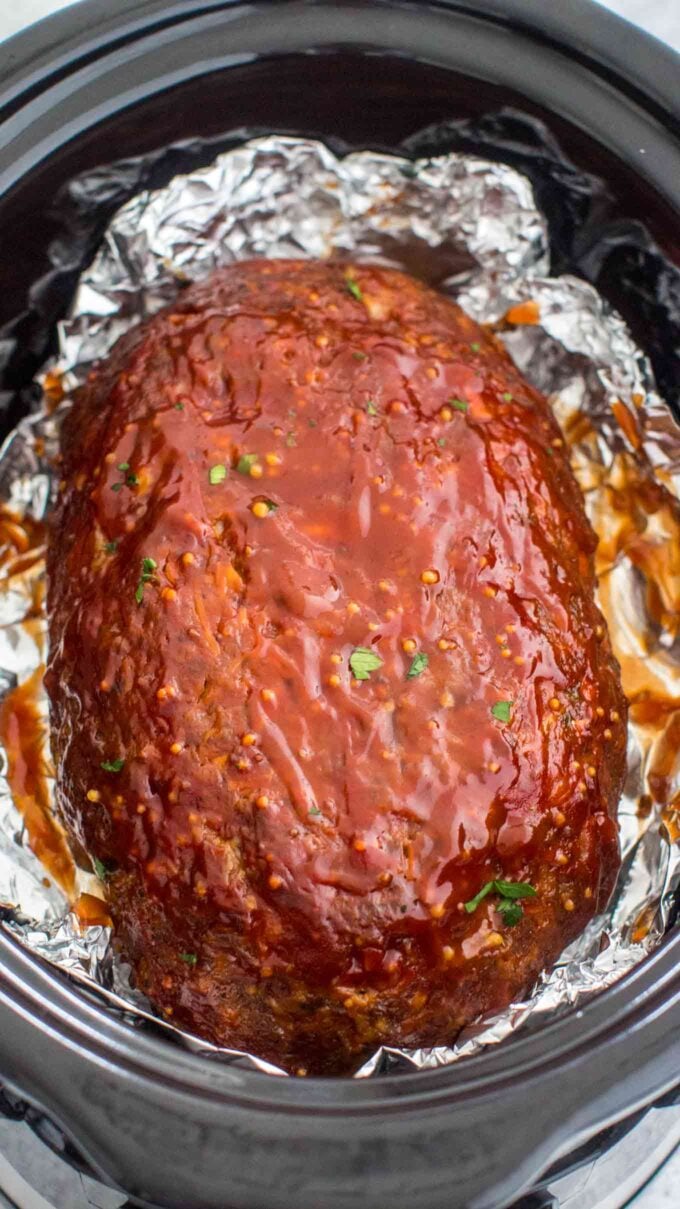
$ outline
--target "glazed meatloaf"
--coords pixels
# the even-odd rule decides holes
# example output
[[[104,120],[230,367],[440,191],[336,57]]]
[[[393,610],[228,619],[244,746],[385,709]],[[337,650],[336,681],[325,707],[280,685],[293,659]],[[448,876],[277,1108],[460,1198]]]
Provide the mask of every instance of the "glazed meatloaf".
[[[594,601],[593,535],[557,425],[544,398],[524,381],[500,344],[447,299],[397,271],[360,265],[260,260],[224,267],[122,340],[78,392],[62,431],[62,480],[49,549],[50,654],[48,680],[60,812],[76,850],[88,855],[104,883],[118,945],[141,988],[165,1017],[202,1038],[259,1055],[296,1073],[348,1072],[380,1044],[409,1047],[448,1043],[465,1023],[520,996],[607,901],[619,866],[616,813],[625,761],[625,704],[604,621]]]

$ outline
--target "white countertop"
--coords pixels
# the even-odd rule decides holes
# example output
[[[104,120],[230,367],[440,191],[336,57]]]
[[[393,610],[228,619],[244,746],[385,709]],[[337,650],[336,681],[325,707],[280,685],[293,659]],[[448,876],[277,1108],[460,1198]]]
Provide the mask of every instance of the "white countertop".
[[[633,22],[680,51],[680,0],[603,0],[604,6]],[[660,1172],[630,1204],[629,1209],[677,1209],[680,1199],[678,1192],[680,1185],[680,1151],[676,1151]],[[0,39],[18,31],[27,25],[79,0],[24,0],[10,7],[8,0],[0,0]],[[2,1131],[0,1122],[0,1151],[2,1148]],[[561,0],[563,4],[570,0]]]

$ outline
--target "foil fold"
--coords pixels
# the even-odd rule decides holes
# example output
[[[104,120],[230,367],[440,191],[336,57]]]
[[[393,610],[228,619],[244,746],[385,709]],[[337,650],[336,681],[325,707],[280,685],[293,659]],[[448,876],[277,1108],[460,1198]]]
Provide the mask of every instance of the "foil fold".
[[[93,262],[82,275],[67,318],[59,326],[59,357],[42,384],[61,380],[67,396],[54,411],[45,403],[7,438],[0,454],[0,503],[9,522],[0,542],[0,698],[40,673],[47,641],[42,592],[45,559],[38,543],[28,557],[13,542],[13,524],[41,522],[51,505],[60,418],[69,405],[68,393],[126,330],[173,300],[182,285],[204,276],[220,264],[251,257],[358,258],[404,269],[454,297],[477,321],[494,325],[523,374],[549,396],[562,430],[598,538],[599,603],[607,619],[631,706],[627,779],[619,811],[623,860],[617,889],[605,914],[590,924],[526,998],[497,1016],[476,1021],[448,1045],[410,1052],[382,1046],[354,1077],[446,1064],[571,1009],[626,974],[658,944],[671,924],[680,883],[680,760],[668,756],[674,726],[680,725],[680,505],[680,430],[655,388],[651,367],[623,322],[590,285],[574,276],[549,277],[548,231],[527,179],[506,165],[456,152],[419,162],[364,150],[339,159],[325,145],[311,139],[271,136],[250,141],[157,191],[139,193],[116,213]],[[110,929],[100,923],[84,926],[32,850],[30,834],[10,786],[8,752],[0,747],[0,920],[23,944],[99,994],[141,1027],[164,1029],[197,1053],[281,1075],[287,1073],[251,1055],[214,1047],[154,1017],[149,1004],[130,985],[129,970],[112,949]],[[75,891],[97,898],[102,893],[95,876],[78,870]],[[50,758],[44,689],[38,698],[46,772]]]

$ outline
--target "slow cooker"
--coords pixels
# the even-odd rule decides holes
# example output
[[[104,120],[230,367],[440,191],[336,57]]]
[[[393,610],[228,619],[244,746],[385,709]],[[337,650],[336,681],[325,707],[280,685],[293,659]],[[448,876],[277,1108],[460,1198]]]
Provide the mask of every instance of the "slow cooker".
[[[550,6],[539,0],[442,0],[430,3],[186,0],[90,0],[34,27],[6,44],[0,94],[0,234],[4,283],[0,304],[5,360],[3,422],[6,429],[27,400],[19,391],[49,350],[21,316],[34,284],[48,269],[47,247],[57,232],[50,207],[59,187],[87,168],[196,137],[207,139],[240,130],[311,132],[353,146],[390,147],[431,123],[476,117],[508,105],[543,120],[575,165],[604,179],[623,225],[641,221],[664,253],[677,263],[680,204],[679,60],[663,46],[585,0]],[[555,1182],[619,1141],[654,1102],[673,1106],[680,1069],[680,934],[676,928],[634,972],[572,1014],[447,1068],[364,1080],[275,1078],[195,1055],[150,1030],[142,1031],[0,932],[0,1075],[5,1113],[26,1118],[60,1154],[134,1205],[175,1209],[402,1209],[500,1209],[517,1201],[526,1206],[555,1205]],[[640,341],[654,354],[653,305],[649,304]],[[61,277],[54,316],[68,304],[68,270]],[[615,278],[600,283],[616,300]]]

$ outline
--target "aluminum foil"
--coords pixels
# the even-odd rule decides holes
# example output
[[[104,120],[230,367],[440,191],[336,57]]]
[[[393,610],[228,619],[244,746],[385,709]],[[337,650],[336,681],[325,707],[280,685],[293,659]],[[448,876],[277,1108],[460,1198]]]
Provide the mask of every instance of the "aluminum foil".
[[[680,761],[672,732],[680,723],[680,430],[656,392],[650,365],[621,320],[586,282],[567,276],[550,278],[547,230],[528,181],[508,166],[457,153],[415,162],[365,151],[339,159],[318,141],[273,136],[252,141],[222,155],[209,167],[175,179],[160,191],[139,193],[115,215],[93,264],[83,274],[67,320],[59,326],[60,359],[43,378],[44,405],[11,434],[0,453],[0,498],[8,511],[0,545],[0,696],[34,676],[39,684],[47,638],[41,590],[45,572],[38,522],[50,508],[60,419],[69,405],[68,392],[127,329],[174,298],[181,283],[203,277],[219,264],[249,257],[356,257],[406,269],[455,297],[477,320],[495,325],[523,373],[549,396],[564,432],[592,522],[598,534],[599,600],[609,624],[631,708],[627,781],[619,810],[623,863],[612,904],[542,977],[530,996],[492,1019],[481,1019],[445,1046],[413,1052],[382,1048],[356,1073],[359,1078],[400,1068],[443,1065],[566,1011],[624,975],[658,944],[670,925],[680,880]],[[5,926],[29,948],[92,988],[141,1026],[170,1030],[194,1050],[277,1074],[285,1073],[252,1056],[217,1049],[158,1020],[129,982],[129,970],[113,952],[106,925],[82,926],[68,899],[37,859],[3,749],[0,785],[0,902]],[[39,690],[42,754],[49,788],[49,752],[44,691]],[[76,870],[76,894],[103,896],[96,876]],[[56,381],[67,390],[56,411],[49,402]]]

